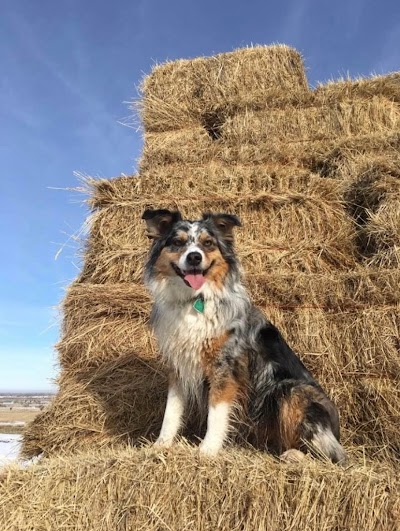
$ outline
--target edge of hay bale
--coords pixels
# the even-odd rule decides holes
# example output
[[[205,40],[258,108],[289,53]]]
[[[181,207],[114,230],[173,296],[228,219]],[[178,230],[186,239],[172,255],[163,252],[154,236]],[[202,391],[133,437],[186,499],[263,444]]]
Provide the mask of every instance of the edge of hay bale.
[[[243,531],[294,529],[313,531],[324,529],[344,529],[351,531],[395,531],[400,514],[398,470],[381,464],[373,466],[366,464],[361,457],[356,458],[351,466],[344,468],[307,459],[299,464],[285,465],[264,454],[242,450],[225,450],[218,458],[211,460],[201,458],[196,450],[181,443],[166,453],[150,448],[113,450],[83,453],[44,460],[26,469],[8,467],[2,475],[0,482],[0,515],[4,528],[10,531],[26,531],[30,529],[65,529],[67,525],[77,529],[143,529],[157,531],[161,529],[200,530],[215,529],[230,530],[239,528]]]

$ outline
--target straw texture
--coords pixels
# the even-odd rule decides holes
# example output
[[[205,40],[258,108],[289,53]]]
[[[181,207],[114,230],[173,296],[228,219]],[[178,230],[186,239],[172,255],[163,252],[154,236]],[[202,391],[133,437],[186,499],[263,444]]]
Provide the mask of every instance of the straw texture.
[[[62,309],[64,317],[58,349],[60,363],[59,392],[52,403],[24,432],[23,455],[28,457],[43,453],[48,459],[26,471],[10,467],[1,479],[1,507],[5,529],[139,529],[152,530],[215,529],[394,530],[399,526],[400,387],[398,377],[400,366],[400,193],[399,74],[353,81],[344,80],[309,89],[300,55],[287,46],[254,47],[212,57],[173,62],[157,66],[142,84],[139,107],[144,127],[144,146],[138,175],[107,180],[86,178],[79,189],[87,194],[90,232],[82,252],[82,271],[67,291]],[[201,461],[193,445],[183,442],[168,453],[159,453],[142,440],[155,440],[162,419],[168,381],[148,324],[151,301],[142,284],[143,265],[148,246],[140,218],[145,207],[178,208],[192,220],[204,211],[225,211],[239,215],[244,227],[237,232],[236,248],[245,272],[245,282],[254,301],[280,330],[340,408],[343,444],[350,457],[347,469],[309,459],[298,465],[285,465],[235,439],[215,461]],[[204,432],[204,421],[193,413],[183,435],[193,444]]]

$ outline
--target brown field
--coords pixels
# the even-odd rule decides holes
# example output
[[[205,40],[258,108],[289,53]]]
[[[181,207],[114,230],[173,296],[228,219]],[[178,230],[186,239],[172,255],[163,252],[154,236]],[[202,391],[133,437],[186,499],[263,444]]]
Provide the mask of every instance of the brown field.
[[[8,433],[21,432],[24,426],[20,425],[12,426],[2,423],[13,423],[20,422],[27,423],[33,421],[40,411],[40,408],[11,408],[13,409],[5,408],[0,408],[0,433]],[[9,429],[12,428],[12,431]],[[17,429],[17,431],[13,430]]]
[[[0,395],[0,433],[22,433],[26,425],[33,421],[40,412],[47,406],[51,399],[51,395],[21,395]]]

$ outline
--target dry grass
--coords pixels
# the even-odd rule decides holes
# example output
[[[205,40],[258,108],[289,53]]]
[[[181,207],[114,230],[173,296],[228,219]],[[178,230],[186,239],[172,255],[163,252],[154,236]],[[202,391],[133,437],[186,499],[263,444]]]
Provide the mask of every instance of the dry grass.
[[[341,201],[328,196],[326,201],[321,198],[321,194],[311,189],[309,193],[285,191],[280,193],[262,192],[247,195],[230,193],[194,197],[149,196],[142,195],[130,200],[107,200],[106,206],[94,212],[90,221],[91,233],[89,237],[80,281],[95,283],[141,281],[145,253],[148,245],[141,217],[145,208],[179,208],[183,215],[198,219],[207,210],[235,212],[242,221],[243,226],[237,233],[237,246],[245,269],[250,273],[261,270],[273,270],[277,264],[286,269],[294,267],[301,271],[326,271],[335,267],[345,269],[356,266],[353,242],[356,232],[353,220],[343,207]]]
[[[140,176],[125,176],[112,179],[96,179],[85,177],[79,190],[88,196],[87,202],[92,210],[114,205],[120,205],[136,203],[142,197],[151,201],[153,197],[208,197],[221,196],[221,190],[228,191],[230,196],[247,195],[254,195],[262,193],[279,194],[304,194],[300,197],[323,198],[327,201],[340,201],[346,188],[343,182],[336,179],[322,178],[317,174],[313,174],[310,170],[299,168],[295,166],[285,166],[270,164],[255,166],[227,165],[213,161],[208,164],[197,166],[193,166],[174,164],[154,168],[148,171],[142,172]]]
[[[370,78],[350,79],[348,78],[335,81],[331,81],[325,84],[317,86],[314,95],[317,100],[327,104],[335,104],[339,101],[356,99],[354,98],[372,99],[377,96],[384,97],[391,101],[400,102],[400,73],[395,73],[383,76],[374,76]]]
[[[40,411],[39,407],[38,409],[29,408],[25,409],[19,408],[11,408],[13,409],[5,408],[0,408],[0,436],[2,433],[9,434],[18,434],[23,433],[24,427],[26,424],[32,422],[36,417]]]
[[[0,422],[29,422],[34,419],[39,412],[39,408],[15,408],[9,409],[11,408],[0,408]]]
[[[313,106],[302,108],[287,106],[283,109],[260,111],[246,111],[242,113],[238,113],[224,123],[221,129],[221,140],[229,146],[237,144],[247,144],[262,145],[272,140],[280,142],[305,141],[309,142],[321,140],[375,134],[383,135],[398,131],[400,123],[400,106],[383,98],[376,97],[370,101],[347,100],[328,105]]]
[[[188,127],[204,126],[213,134],[218,134],[218,129],[225,116],[238,108],[249,105],[256,106],[270,103],[275,104],[277,99],[283,102],[308,98],[309,91],[302,60],[298,52],[286,46],[277,45],[268,47],[252,47],[218,55],[212,58],[201,58],[171,62],[155,67],[150,75],[145,78],[141,87],[142,99],[138,104],[145,130],[149,132],[159,132]]]
[[[0,408],[0,423],[17,422],[30,422],[36,417],[39,412],[39,408]]]
[[[24,531],[29,529],[124,530],[133,529],[149,531],[174,530],[234,530],[251,531],[291,529],[309,531],[341,529],[349,531],[394,531],[398,528],[399,508],[398,492],[400,487],[397,470],[381,463],[370,465],[365,463],[360,455],[352,457],[350,466],[342,469],[329,464],[308,460],[298,465],[283,465],[267,455],[247,450],[224,451],[217,459],[210,461],[200,457],[197,451],[181,443],[173,451],[161,452],[152,448],[111,450],[100,452],[79,453],[73,457],[63,456],[43,461],[24,470],[12,466],[4,473],[0,485],[0,516],[4,529],[11,531]]]

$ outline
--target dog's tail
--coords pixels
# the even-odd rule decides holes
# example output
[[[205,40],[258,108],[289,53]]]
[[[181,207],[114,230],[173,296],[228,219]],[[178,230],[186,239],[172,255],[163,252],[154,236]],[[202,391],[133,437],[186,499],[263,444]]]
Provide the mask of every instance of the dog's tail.
[[[346,463],[346,454],[342,446],[331,430],[330,426],[324,427],[317,425],[314,433],[309,443],[312,450],[323,457],[326,457],[335,463],[342,464]]]

